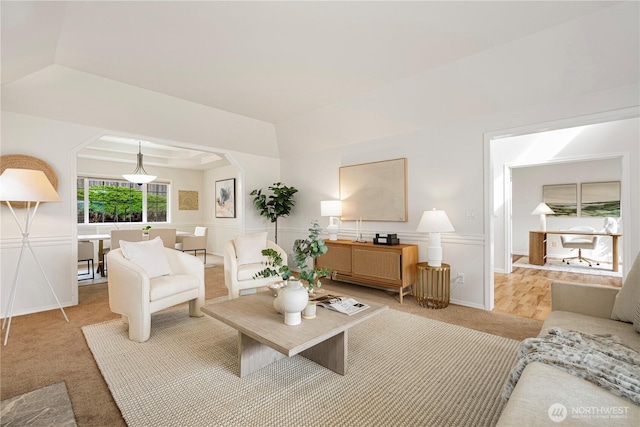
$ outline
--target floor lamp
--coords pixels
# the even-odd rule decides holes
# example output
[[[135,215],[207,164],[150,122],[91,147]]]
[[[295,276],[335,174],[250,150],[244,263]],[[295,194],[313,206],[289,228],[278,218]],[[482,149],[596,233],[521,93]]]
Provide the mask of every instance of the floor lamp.
[[[7,307],[1,329],[7,328],[3,345],[7,344],[11,323],[17,288],[19,273],[26,246],[36,262],[67,322],[69,321],[65,312],[51,284],[39,262],[30,244],[29,237],[30,228],[40,202],[60,202],[61,199],[42,170],[17,169],[8,168],[0,176],[0,201],[6,202],[22,234],[22,244]],[[24,227],[21,223],[10,202],[26,202],[26,209]],[[32,203],[35,203],[32,211]]]

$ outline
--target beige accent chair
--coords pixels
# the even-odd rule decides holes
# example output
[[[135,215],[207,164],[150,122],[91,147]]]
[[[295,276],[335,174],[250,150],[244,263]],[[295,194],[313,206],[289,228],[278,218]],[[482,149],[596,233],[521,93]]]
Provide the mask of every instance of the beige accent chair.
[[[578,249],[578,256],[563,258],[563,262],[570,264],[569,260],[576,259],[580,262],[586,262],[591,267],[593,262],[599,265],[599,262],[585,257],[581,254],[583,249],[590,250],[594,250],[598,243],[598,236],[590,235],[597,231],[591,227],[585,226],[571,227],[568,231],[577,232],[584,232],[584,235],[560,235],[562,248]]]
[[[129,325],[129,339],[138,342],[145,342],[150,338],[151,328],[151,314],[178,304],[189,301],[189,317],[202,317],[201,307],[205,304],[204,266],[198,259],[173,249],[163,248],[172,273],[169,275],[150,278],[143,268],[137,264],[125,258],[121,249],[113,249],[108,253],[109,272],[108,287],[110,311],[122,315],[123,322]]]
[[[208,232],[208,227],[196,227],[193,235],[189,236],[177,236],[175,246],[174,244],[175,249],[179,250],[183,252],[188,251],[193,251],[196,256],[198,251],[200,250],[204,251],[204,262],[206,265],[206,260]]]
[[[110,248],[106,255],[112,250],[120,248],[120,242],[121,240],[129,242],[137,242],[142,241],[143,234],[142,230],[120,229],[113,229],[110,233],[111,237]],[[108,256],[104,258],[104,271],[108,273],[107,270],[107,264]]]
[[[275,276],[257,279],[253,279],[253,276],[260,271],[264,270],[266,266],[260,262],[239,264],[235,241],[231,240],[225,244],[224,251],[224,262],[225,284],[229,292],[229,299],[239,298],[241,290],[263,287],[283,279],[279,276]],[[279,246],[270,240],[266,240],[266,248],[270,248],[279,252],[283,261],[283,265],[287,265],[287,253]],[[258,251],[259,257],[261,257],[260,251]]]
[[[120,242],[121,240],[129,242],[137,242],[142,241],[143,235],[142,230],[111,230],[111,249],[116,249],[120,248]]]
[[[95,279],[94,262],[94,246],[93,242],[89,241],[78,241],[78,262],[87,262],[87,273],[79,273],[78,276],[87,276],[91,273],[91,279]],[[85,280],[90,278],[86,277],[79,280]]]
[[[176,228],[168,229],[156,228],[152,228],[148,230],[148,236],[149,240],[159,236],[163,242],[164,247],[174,249],[176,242]]]

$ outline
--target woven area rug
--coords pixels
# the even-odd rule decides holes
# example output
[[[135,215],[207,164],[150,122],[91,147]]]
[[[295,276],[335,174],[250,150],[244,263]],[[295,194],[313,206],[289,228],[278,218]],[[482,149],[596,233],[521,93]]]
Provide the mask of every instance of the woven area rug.
[[[513,263],[513,267],[519,267],[553,271],[564,271],[574,273],[595,275],[617,277],[622,277],[622,264],[619,265],[619,271],[616,272],[612,271],[612,264],[603,262],[598,265],[594,264],[590,267],[585,263],[578,263],[577,261],[573,261],[568,265],[562,262],[562,259],[548,258],[546,264],[542,266],[529,264],[529,257],[522,257]]]
[[[118,320],[83,327],[83,332],[96,361],[127,424],[131,426],[364,426],[383,425],[406,426],[494,426],[503,406],[501,391],[511,367],[515,364],[518,342],[390,309],[351,329],[349,333],[348,375],[341,376],[299,355],[282,359],[243,378],[237,376],[237,331],[209,317],[189,318],[186,306],[154,314],[150,341],[141,344],[128,340],[125,326]]]

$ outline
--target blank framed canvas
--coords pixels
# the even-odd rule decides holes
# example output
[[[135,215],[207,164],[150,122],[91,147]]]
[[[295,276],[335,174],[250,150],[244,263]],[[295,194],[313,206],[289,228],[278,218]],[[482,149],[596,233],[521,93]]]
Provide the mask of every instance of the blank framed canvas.
[[[342,213],[341,220],[388,221],[407,222],[407,158],[389,160],[341,167],[339,172],[340,190],[340,198],[342,202]]]

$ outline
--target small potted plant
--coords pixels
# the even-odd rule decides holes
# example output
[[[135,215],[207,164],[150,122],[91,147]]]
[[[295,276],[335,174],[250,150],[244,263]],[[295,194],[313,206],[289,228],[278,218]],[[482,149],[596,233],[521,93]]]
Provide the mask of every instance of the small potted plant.
[[[149,225],[147,225],[142,228],[142,230],[144,235],[148,235],[149,229],[152,227]]]
[[[321,284],[319,279],[330,276],[330,270],[326,268],[313,269],[313,265],[316,258],[326,253],[328,249],[323,240],[319,237],[323,229],[319,226],[317,221],[312,221],[312,225],[309,229],[310,233],[307,239],[297,239],[294,243],[293,247],[295,264],[299,270],[298,278],[307,282],[309,292],[314,292],[316,288],[320,288]],[[278,252],[272,249],[263,249],[262,254],[267,258],[265,269],[255,274],[253,278],[271,277],[280,275],[285,280],[292,276],[292,272],[287,265],[283,265],[283,259]],[[312,262],[312,268],[307,264],[310,257]]]

